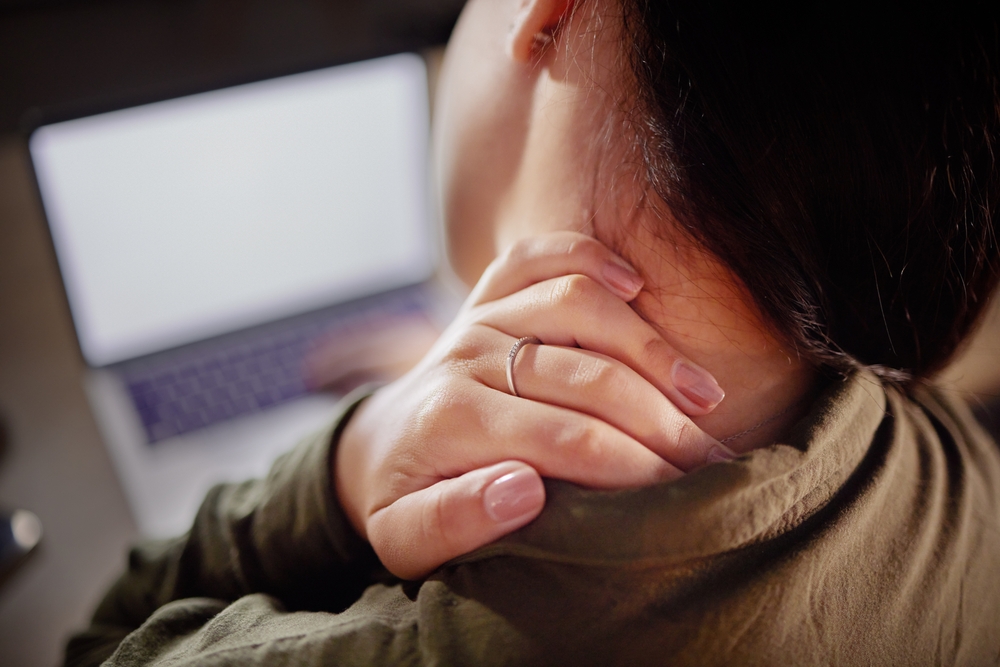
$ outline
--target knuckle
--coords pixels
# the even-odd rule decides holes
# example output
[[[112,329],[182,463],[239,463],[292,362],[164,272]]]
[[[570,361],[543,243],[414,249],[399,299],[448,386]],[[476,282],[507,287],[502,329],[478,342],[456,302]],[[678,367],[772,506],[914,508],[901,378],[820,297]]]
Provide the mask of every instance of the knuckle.
[[[524,239],[519,239],[509,246],[502,256],[505,264],[517,265],[529,260],[535,256],[536,242],[534,238],[526,238]]]
[[[553,301],[557,303],[573,305],[589,304],[594,300],[596,283],[589,277],[579,274],[574,274],[562,278],[556,281],[554,286]]]
[[[469,329],[456,337],[444,356],[447,361],[458,362],[466,362],[480,357],[483,353],[485,348],[483,337],[479,332],[474,329]]]
[[[686,448],[686,445],[691,442],[693,433],[693,425],[689,420],[682,418],[676,418],[675,420],[677,423],[674,432],[674,440],[678,448]]]
[[[566,241],[564,253],[571,258],[575,258],[580,256],[585,253],[585,246],[576,237]]]
[[[467,409],[469,400],[468,393],[460,390],[456,383],[446,378],[434,379],[428,388],[425,396],[415,408],[411,420],[411,429],[413,433],[428,437],[442,430],[453,414],[463,412]]]
[[[588,296],[592,293],[595,283],[591,278],[581,274],[574,274],[566,278],[567,286],[567,294],[571,296],[580,297]]]
[[[594,239],[586,236],[575,236],[567,242],[566,249],[566,254],[584,263],[593,263],[602,259],[604,254],[602,245]]]
[[[667,419],[663,427],[664,441],[670,448],[676,451],[683,451],[689,449],[694,439],[695,431],[695,427],[691,421],[679,414],[674,415]]]
[[[503,254],[504,261],[510,263],[519,263],[540,258],[544,256],[553,257],[561,255],[570,258],[572,263],[582,264],[601,259],[603,246],[593,238],[575,232],[557,232],[551,234],[520,239],[509,246]]]
[[[672,347],[661,338],[655,335],[649,334],[642,346],[644,361],[657,360],[661,361],[666,360],[671,360],[677,355]]]
[[[552,436],[553,445],[559,452],[564,452],[578,462],[584,462],[599,459],[603,449],[602,440],[595,426],[588,422],[568,422],[558,426]]]
[[[489,366],[496,363],[496,354],[503,345],[497,340],[506,336],[493,327],[478,321],[473,321],[452,336],[443,347],[439,357],[442,367],[452,375],[468,377],[475,375],[475,369],[485,364]]]

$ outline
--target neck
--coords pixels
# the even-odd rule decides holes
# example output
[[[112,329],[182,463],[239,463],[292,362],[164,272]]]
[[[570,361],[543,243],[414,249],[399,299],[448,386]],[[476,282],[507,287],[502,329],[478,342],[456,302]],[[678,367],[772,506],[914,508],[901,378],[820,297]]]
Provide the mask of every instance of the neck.
[[[514,184],[497,211],[495,245],[498,250],[520,237],[556,229],[571,229],[593,234],[631,262],[646,278],[646,287],[631,304],[674,348],[713,374],[727,395],[711,414],[693,419],[701,428],[739,454],[774,442],[804,413],[817,380],[815,371],[773,333],[739,281],[717,260],[683,237],[663,201],[650,206],[649,193],[637,188],[639,180],[627,165],[637,164],[634,157],[617,153],[608,141],[600,151],[595,151],[593,137],[605,136],[607,114],[601,112],[601,99],[592,86],[581,87],[543,75],[536,85],[532,119]]]
[[[780,341],[767,324],[738,280],[715,259],[686,241],[682,246],[654,237],[647,225],[641,225],[619,250],[645,274],[648,286],[633,303],[633,308],[655,327],[677,350],[712,373],[726,392],[726,398],[711,414],[693,419],[701,428],[739,453],[776,442],[805,412],[817,381],[816,371]]]
[[[814,369],[786,346],[767,324],[738,280],[718,261],[686,240],[681,244],[670,241],[671,219],[642,220],[634,218],[623,225],[621,216],[605,220],[600,210],[590,216],[591,223],[582,222],[581,211],[591,210],[570,196],[549,199],[538,208],[547,211],[535,225],[524,224],[533,218],[526,207],[517,207],[509,223],[497,225],[503,232],[497,242],[501,247],[521,236],[555,227],[552,221],[576,221],[567,227],[594,234],[632,263],[646,279],[646,287],[630,305],[678,351],[713,374],[727,395],[711,414],[692,419],[698,426],[739,454],[777,442],[806,411],[818,377]],[[568,208],[562,213],[552,209],[554,201]]]
[[[603,234],[599,215],[591,225],[577,224],[570,228],[591,232],[629,260],[646,278],[646,286],[632,304],[632,308],[659,331],[676,350],[713,374],[727,395],[711,414],[692,419],[700,428],[739,454],[777,442],[807,410],[817,381],[817,372],[774,334],[737,279],[716,260],[700,250],[680,247],[648,233],[646,225],[627,223],[627,233]],[[546,220],[580,220],[579,208],[576,213],[546,216]],[[528,217],[517,215],[517,224],[499,228],[522,230]],[[504,234],[497,245],[507,244],[522,234]],[[533,226],[534,234],[552,225]],[[612,240],[628,235],[624,243]],[[670,220],[656,224],[670,226]]]

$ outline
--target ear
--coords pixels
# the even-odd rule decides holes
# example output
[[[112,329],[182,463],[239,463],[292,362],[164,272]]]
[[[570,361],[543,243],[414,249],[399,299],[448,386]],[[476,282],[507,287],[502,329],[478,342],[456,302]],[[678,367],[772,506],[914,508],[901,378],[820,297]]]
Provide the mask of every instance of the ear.
[[[573,0],[521,0],[521,6],[511,25],[507,43],[507,53],[515,62],[526,63],[531,61],[537,43],[542,39],[551,39],[555,30],[563,19],[567,17],[573,4]]]

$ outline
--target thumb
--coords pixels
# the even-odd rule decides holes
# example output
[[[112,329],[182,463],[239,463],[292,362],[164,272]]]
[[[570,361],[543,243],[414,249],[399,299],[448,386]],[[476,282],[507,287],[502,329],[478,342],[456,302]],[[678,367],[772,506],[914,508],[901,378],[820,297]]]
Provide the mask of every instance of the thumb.
[[[532,521],[544,509],[545,489],[537,470],[522,462],[508,461],[472,471],[456,478],[448,479],[402,497],[372,515],[367,522],[367,537],[386,568],[401,579],[414,579],[422,577],[447,561],[490,543]]]

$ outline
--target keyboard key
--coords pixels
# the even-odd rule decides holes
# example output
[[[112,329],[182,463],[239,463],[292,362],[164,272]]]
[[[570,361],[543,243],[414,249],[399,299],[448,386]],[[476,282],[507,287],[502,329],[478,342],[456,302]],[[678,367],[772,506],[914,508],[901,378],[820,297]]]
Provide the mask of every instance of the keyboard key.
[[[346,330],[370,331],[388,315],[412,312],[423,307],[422,299],[410,296],[399,299],[380,307],[333,315],[328,314],[249,334],[240,339],[179,351],[167,360],[145,360],[123,370],[127,388],[151,444],[226,420],[255,412],[305,395],[308,390],[303,376],[306,356],[313,347],[313,341],[328,338]]]

